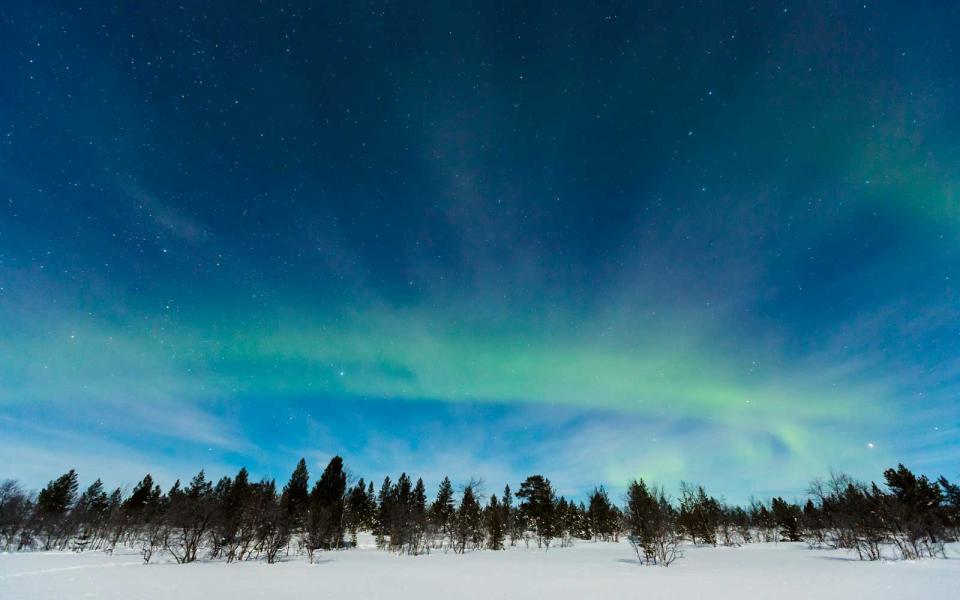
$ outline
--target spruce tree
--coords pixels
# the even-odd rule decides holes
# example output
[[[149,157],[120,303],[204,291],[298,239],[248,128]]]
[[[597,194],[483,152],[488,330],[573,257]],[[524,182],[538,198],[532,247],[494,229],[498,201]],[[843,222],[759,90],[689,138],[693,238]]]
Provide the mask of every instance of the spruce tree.
[[[519,509],[525,525],[532,528],[537,537],[538,547],[549,547],[552,539],[556,534],[555,507],[555,499],[553,489],[549,480],[540,475],[534,475],[527,478],[516,493],[516,497],[522,500]]]
[[[415,555],[419,554],[425,550],[427,546],[426,538],[428,527],[428,522],[426,492],[425,485],[419,477],[413,490],[412,494],[410,516],[412,531],[411,538],[408,547],[408,553]]]
[[[627,504],[624,516],[628,540],[642,563],[669,566],[679,555],[679,540],[675,530],[676,522],[675,512],[662,490],[649,487],[641,478],[630,483],[627,494]]]
[[[511,546],[515,545],[518,536],[516,530],[515,524],[516,518],[515,510],[513,506],[513,499],[510,486],[506,485],[504,489],[502,501],[503,521],[506,534],[509,536]]]
[[[47,486],[40,491],[37,498],[37,511],[44,517],[58,517],[64,515],[73,504],[76,498],[78,488],[77,473],[72,469],[55,480],[50,481]]]
[[[295,534],[304,528],[309,499],[309,474],[305,459],[301,458],[291,476],[289,481],[283,490],[281,501],[285,514],[285,525]]]
[[[154,482],[151,475],[147,474],[133,489],[130,496],[124,502],[124,509],[132,513],[135,513],[145,508],[150,501],[154,490]]]
[[[595,540],[602,541],[612,541],[615,536],[618,525],[616,517],[616,513],[607,493],[604,488],[601,486],[594,489],[589,496],[589,503],[588,514],[589,524]]]
[[[97,479],[94,483],[89,486],[78,498],[72,511],[71,518],[74,522],[70,529],[77,531],[73,546],[76,551],[82,551],[95,542],[104,524],[108,507],[109,500],[101,480]]]
[[[249,480],[249,474],[246,468],[241,468],[220,499],[215,532],[216,537],[228,562],[236,560],[243,549],[248,544],[252,534],[249,522],[253,498],[253,490]]]
[[[346,489],[346,474],[343,469],[343,459],[336,455],[331,460],[318,480],[310,494],[308,506],[308,550],[311,561],[314,549],[327,549],[338,548],[342,545],[344,518],[344,508]]]
[[[464,489],[459,507],[454,518],[455,522],[455,551],[463,555],[467,547],[476,548],[481,545],[483,538],[483,516],[481,507],[474,492],[475,484],[471,482]]]
[[[779,534],[782,541],[798,542],[802,540],[800,522],[802,512],[799,506],[788,503],[780,497],[772,498],[771,509],[772,507],[773,517],[779,528]]]
[[[36,510],[37,528],[43,537],[45,550],[49,550],[55,547],[64,548],[71,533],[67,513],[76,500],[78,488],[77,473],[72,469],[57,479],[50,481],[46,487],[41,490],[37,497]]]
[[[377,546],[381,548],[385,547],[391,524],[391,517],[394,510],[393,491],[393,487],[389,476],[385,476],[380,488],[377,498],[377,522],[375,531]]]
[[[454,498],[454,492],[452,484],[448,477],[444,477],[440,485],[435,499],[429,511],[431,522],[441,539],[441,547],[445,538],[449,539],[451,545],[453,544],[452,533],[452,520],[455,513]]]
[[[375,500],[371,500],[373,490],[372,483],[368,491],[365,480],[361,478],[348,494],[346,506],[348,529],[351,535],[352,542],[355,546],[357,539],[357,533],[362,530],[372,531],[375,524],[375,511],[376,507]]]
[[[86,489],[77,502],[77,507],[86,513],[91,514],[96,517],[101,517],[107,508],[109,499],[104,489],[103,482],[99,478]]]
[[[490,498],[488,505],[485,512],[487,548],[493,550],[500,550],[504,549],[505,528],[503,507],[494,493]]]

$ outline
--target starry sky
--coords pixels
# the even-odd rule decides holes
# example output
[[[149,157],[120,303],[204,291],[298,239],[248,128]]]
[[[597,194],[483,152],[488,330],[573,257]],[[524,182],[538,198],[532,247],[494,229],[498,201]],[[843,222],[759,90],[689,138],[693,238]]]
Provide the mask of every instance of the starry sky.
[[[491,491],[542,471],[569,497],[604,482],[614,491],[640,476],[669,485],[692,480],[733,501],[776,494],[799,496],[810,479],[835,467],[869,479],[898,460],[931,475],[960,473],[960,198],[960,49],[956,48],[960,11],[954,3],[396,2],[12,2],[0,6],[0,474],[35,486],[74,466],[83,478],[130,484],[149,470],[166,485],[203,467],[218,476],[246,464],[254,475],[284,479],[302,454],[316,471],[338,452],[355,475],[377,478],[407,470],[427,480],[483,478]]]

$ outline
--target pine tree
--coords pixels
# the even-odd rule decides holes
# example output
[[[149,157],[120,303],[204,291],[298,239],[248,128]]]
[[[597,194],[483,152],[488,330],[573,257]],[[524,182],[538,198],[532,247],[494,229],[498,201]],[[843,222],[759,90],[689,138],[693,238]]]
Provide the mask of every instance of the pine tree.
[[[549,547],[551,540],[556,534],[555,509],[555,499],[553,489],[549,480],[540,475],[535,475],[527,478],[516,493],[516,497],[523,500],[519,507],[519,512],[526,525],[532,528],[537,537],[538,547]]]
[[[72,469],[55,480],[49,482],[47,486],[40,491],[37,500],[37,509],[46,515],[62,515],[68,510],[75,500],[78,489],[77,473]]]
[[[960,532],[960,485],[954,484],[948,481],[945,477],[942,476],[937,480],[943,492],[944,501],[942,508],[944,523],[950,533],[951,538],[955,540],[958,539]]]
[[[389,476],[386,476],[381,485],[377,499],[377,525],[375,531],[377,546],[384,549],[391,524],[391,516],[394,510],[393,487]]]
[[[233,562],[251,542],[253,534],[250,513],[252,509],[253,491],[246,468],[241,468],[233,480],[224,478],[218,486],[222,491],[218,494],[218,509],[214,529],[215,543],[220,546],[228,562]]]
[[[669,566],[679,555],[679,540],[676,531],[676,519],[675,512],[662,490],[649,487],[641,478],[632,482],[628,488],[627,505],[624,516],[628,539],[642,563]]]
[[[941,506],[944,500],[940,486],[923,475],[917,476],[900,463],[896,469],[887,469],[884,473],[886,484],[893,494],[884,503],[886,520],[890,525],[890,537],[903,557],[910,559],[926,556],[933,557],[944,554],[945,521]]]
[[[51,550],[54,546],[65,547],[70,534],[67,513],[76,500],[78,488],[77,473],[72,469],[55,480],[49,482],[47,486],[41,490],[37,497],[36,512],[37,528],[44,537],[44,550]]]
[[[802,512],[799,506],[787,503],[782,497],[777,497],[772,499],[771,505],[773,517],[779,528],[780,539],[784,541],[796,542],[802,540],[800,522]]]
[[[601,485],[593,491],[589,496],[589,502],[588,515],[589,525],[595,540],[602,541],[612,541],[615,537],[618,524],[616,521],[616,513],[607,493]]]
[[[678,523],[695,544],[716,545],[718,540],[716,536],[720,517],[720,506],[718,501],[712,497],[708,496],[702,486],[694,487],[681,481],[681,490],[680,513],[678,519]]]
[[[577,508],[577,527],[576,534],[580,539],[589,540],[593,538],[594,534],[591,527],[589,517],[588,510],[581,500]]]
[[[518,535],[515,524],[517,520],[514,507],[512,503],[513,499],[510,486],[506,485],[504,489],[502,501],[503,519],[505,530],[510,540],[510,545],[514,546],[518,537],[522,536],[522,532]]]
[[[282,492],[281,501],[285,514],[284,525],[292,534],[297,535],[305,525],[309,501],[309,474],[305,459],[301,458]]]
[[[168,495],[169,503],[167,522],[170,528],[170,534],[165,540],[165,547],[179,564],[189,563],[196,560],[198,551],[210,526],[216,507],[213,501],[213,485],[206,479],[205,472],[201,470],[183,491],[179,491],[179,481]]]
[[[372,499],[373,493],[372,482],[368,492],[367,484],[362,477],[349,492],[347,496],[346,510],[348,515],[347,522],[347,528],[351,534],[352,542],[355,546],[357,539],[357,533],[362,530],[372,531],[375,525],[376,517],[375,513],[376,509],[375,499]]]
[[[101,480],[99,478],[84,491],[77,500],[71,517],[75,522],[72,529],[77,531],[77,536],[74,542],[74,550],[83,551],[91,544],[95,543],[105,523],[109,506],[109,500]]]
[[[149,502],[154,491],[154,483],[151,475],[147,474],[133,489],[130,496],[124,502],[124,508],[132,513],[134,513],[145,508]]]
[[[336,455],[331,460],[309,495],[307,525],[307,542],[308,555],[312,563],[314,550],[338,548],[342,545],[344,519],[344,508],[346,489],[346,474],[343,469],[343,459]]]
[[[426,540],[428,525],[426,490],[422,479],[418,478],[413,490],[412,494],[410,516],[411,526],[413,532],[408,547],[408,553],[416,555],[426,550],[427,546]]]
[[[493,550],[500,550],[504,549],[505,528],[503,507],[498,500],[494,493],[490,498],[488,505],[485,512],[486,530],[487,548]]]
[[[452,534],[452,522],[455,511],[453,495],[454,497],[454,492],[452,484],[448,477],[444,477],[439,487],[436,498],[430,508],[429,514],[432,525],[439,534],[442,547],[444,537],[450,540],[451,547],[453,543]]]
[[[481,507],[474,492],[475,484],[471,481],[464,489],[459,507],[454,518],[455,522],[454,533],[456,552],[463,554],[467,547],[476,548],[481,545],[483,538],[483,516]]]

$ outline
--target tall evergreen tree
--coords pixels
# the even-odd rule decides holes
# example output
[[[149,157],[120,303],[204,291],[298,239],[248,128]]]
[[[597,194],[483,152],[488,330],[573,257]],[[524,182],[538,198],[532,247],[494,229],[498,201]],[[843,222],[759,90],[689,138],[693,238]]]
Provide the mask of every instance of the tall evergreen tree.
[[[70,529],[77,532],[74,542],[74,550],[81,551],[95,543],[105,523],[109,506],[109,500],[102,482],[99,478],[83,492],[76,501],[71,518],[75,522]]]
[[[356,541],[358,531],[372,531],[375,525],[376,517],[376,504],[373,498],[373,489],[371,484],[369,492],[365,481],[362,477],[352,489],[348,492],[346,510],[348,514],[348,524],[347,528],[350,532],[354,545]]]
[[[513,498],[510,486],[506,485],[503,492],[502,505],[504,526],[506,534],[509,535],[510,545],[514,546],[517,538],[521,537],[522,531],[518,535],[516,524],[517,518],[515,513],[515,509],[513,505]]]
[[[183,491],[179,491],[179,480],[168,495],[169,505],[167,516],[167,523],[169,527],[169,533],[164,540],[166,549],[179,564],[195,562],[199,550],[212,521],[216,508],[213,498],[213,485],[206,479],[205,472],[201,470]]]
[[[70,535],[70,523],[67,517],[67,512],[73,505],[77,497],[78,485],[76,470],[71,469],[60,477],[51,481],[40,492],[37,497],[36,512],[37,529],[43,537],[45,550],[49,550],[55,547],[64,548]]]
[[[678,517],[678,524],[695,544],[717,545],[717,531],[721,512],[719,502],[707,494],[702,486],[695,487],[681,481],[680,513]]]
[[[394,511],[395,502],[393,493],[394,489],[389,476],[385,476],[380,488],[377,498],[377,524],[375,532],[378,547],[382,548],[386,547],[387,538],[390,534],[391,518]]]
[[[679,537],[676,531],[675,512],[662,490],[649,487],[641,478],[630,483],[627,494],[627,504],[624,516],[628,539],[641,562],[648,564],[657,564],[668,567],[679,555]]]
[[[503,507],[494,493],[490,498],[488,505],[485,512],[487,548],[493,550],[504,550],[505,527]]]
[[[802,540],[801,533],[801,521],[802,511],[799,506],[788,503],[781,497],[772,498],[771,507],[773,516],[779,528],[780,539],[784,541],[797,542]]]
[[[531,528],[536,535],[538,547],[549,547],[552,539],[556,536],[555,507],[555,498],[552,486],[549,480],[540,475],[534,475],[527,478],[521,485],[515,496],[523,501],[519,506],[520,515],[524,519],[525,525]]]
[[[329,463],[309,495],[307,525],[307,541],[308,554],[312,562],[313,550],[338,548],[342,545],[344,522],[344,512],[346,488],[346,474],[343,469],[343,459],[336,455]]]
[[[468,547],[472,549],[480,547],[483,539],[483,513],[475,493],[475,484],[472,482],[465,486],[458,509],[454,518],[455,522],[454,533],[456,552],[463,554]]]
[[[412,493],[410,515],[412,534],[408,546],[407,552],[414,555],[419,554],[427,549],[428,522],[426,489],[422,479],[418,478]]]
[[[588,516],[590,528],[595,539],[599,541],[614,541],[618,527],[616,511],[609,499],[608,495],[604,488],[601,486],[594,489],[589,498]]]
[[[285,526],[295,534],[301,531],[305,525],[309,501],[309,473],[305,459],[301,458],[283,490],[281,501],[285,514]]]
[[[440,538],[441,546],[443,543],[444,539],[448,539],[451,545],[453,544],[452,533],[452,522],[456,510],[454,504],[454,492],[452,484],[448,476],[444,478],[439,486],[436,498],[430,508],[429,514],[432,525]]]

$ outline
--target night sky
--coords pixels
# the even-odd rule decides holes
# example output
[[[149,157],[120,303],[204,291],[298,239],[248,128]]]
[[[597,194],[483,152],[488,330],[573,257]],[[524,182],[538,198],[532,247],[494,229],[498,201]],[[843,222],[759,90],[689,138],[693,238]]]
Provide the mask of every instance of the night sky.
[[[483,477],[489,492],[541,471],[569,498],[604,482],[615,491],[640,475],[673,488],[683,478],[734,501],[774,494],[799,496],[810,479],[835,467],[869,479],[899,461],[930,475],[960,474],[960,47],[960,10],[955,3],[607,3],[187,2],[69,3],[13,0],[0,9],[0,474],[36,487],[72,466],[86,479],[130,484],[150,470],[165,486],[204,467],[218,477],[246,464],[254,475],[285,479],[301,454],[316,472],[337,452],[355,475],[376,479],[405,470],[433,485],[446,473],[459,482]]]

